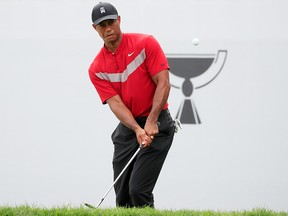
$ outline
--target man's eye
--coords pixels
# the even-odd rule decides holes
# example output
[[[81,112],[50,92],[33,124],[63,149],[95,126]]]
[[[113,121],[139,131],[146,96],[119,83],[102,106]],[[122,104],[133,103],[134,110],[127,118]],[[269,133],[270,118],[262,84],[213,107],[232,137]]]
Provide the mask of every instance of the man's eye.
[[[97,25],[100,27],[105,27],[107,25],[103,22],[102,22]]]

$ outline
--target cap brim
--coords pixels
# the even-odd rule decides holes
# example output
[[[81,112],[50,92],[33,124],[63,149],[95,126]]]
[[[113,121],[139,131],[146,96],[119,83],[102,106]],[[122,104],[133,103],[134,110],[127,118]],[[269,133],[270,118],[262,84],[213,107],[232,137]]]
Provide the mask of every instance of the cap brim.
[[[97,25],[101,22],[105,20],[111,19],[115,19],[114,20],[118,18],[118,15],[108,15],[103,17],[102,17],[98,19],[93,22],[96,26]]]

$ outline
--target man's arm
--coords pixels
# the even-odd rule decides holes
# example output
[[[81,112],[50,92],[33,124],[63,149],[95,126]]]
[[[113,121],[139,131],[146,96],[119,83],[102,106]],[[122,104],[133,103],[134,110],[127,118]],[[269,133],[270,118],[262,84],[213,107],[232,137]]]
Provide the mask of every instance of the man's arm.
[[[153,102],[151,111],[148,117],[144,128],[148,136],[153,138],[159,131],[158,130],[157,120],[159,115],[167,101],[170,92],[170,88],[169,71],[167,70],[163,70],[152,77],[153,80],[157,87],[156,88],[155,93],[153,98]]]
[[[150,145],[152,141],[150,137],[148,137],[144,129],[141,128],[134,118],[131,112],[126,106],[123,102],[119,95],[117,95],[108,99],[107,102],[108,103],[110,108],[115,115],[119,120],[122,123],[127,127],[131,129],[135,132],[139,145],[144,145],[144,147],[146,147]]]

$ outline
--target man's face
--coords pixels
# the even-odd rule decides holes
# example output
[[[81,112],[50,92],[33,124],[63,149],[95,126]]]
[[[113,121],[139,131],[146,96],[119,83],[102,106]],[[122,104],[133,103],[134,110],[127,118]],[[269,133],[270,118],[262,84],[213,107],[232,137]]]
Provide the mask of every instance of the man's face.
[[[117,20],[110,19],[106,20],[105,20],[96,25],[93,24],[94,29],[97,31],[100,36],[104,41],[104,43],[113,43],[117,41],[120,37],[121,33],[120,26],[120,17],[119,15]]]

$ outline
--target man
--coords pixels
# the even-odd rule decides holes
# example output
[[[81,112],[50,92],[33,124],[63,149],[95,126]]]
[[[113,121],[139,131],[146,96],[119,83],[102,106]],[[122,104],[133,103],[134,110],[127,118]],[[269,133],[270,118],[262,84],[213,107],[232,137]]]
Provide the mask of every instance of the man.
[[[112,111],[120,122],[111,137],[114,145],[113,167],[115,180],[139,146],[143,147],[137,156],[114,186],[116,195],[116,205],[122,207],[143,207],[147,206],[154,207],[153,190],[162,167],[173,140],[175,128],[174,123],[168,110],[168,105],[167,101],[170,89],[169,74],[169,68],[167,60],[160,46],[153,36],[133,33],[133,34],[122,33],[120,27],[121,18],[113,5],[104,2],[100,3],[93,8],[92,15],[92,25],[104,42],[104,45],[92,63],[89,69],[89,76],[99,95],[103,104],[107,103]]]

